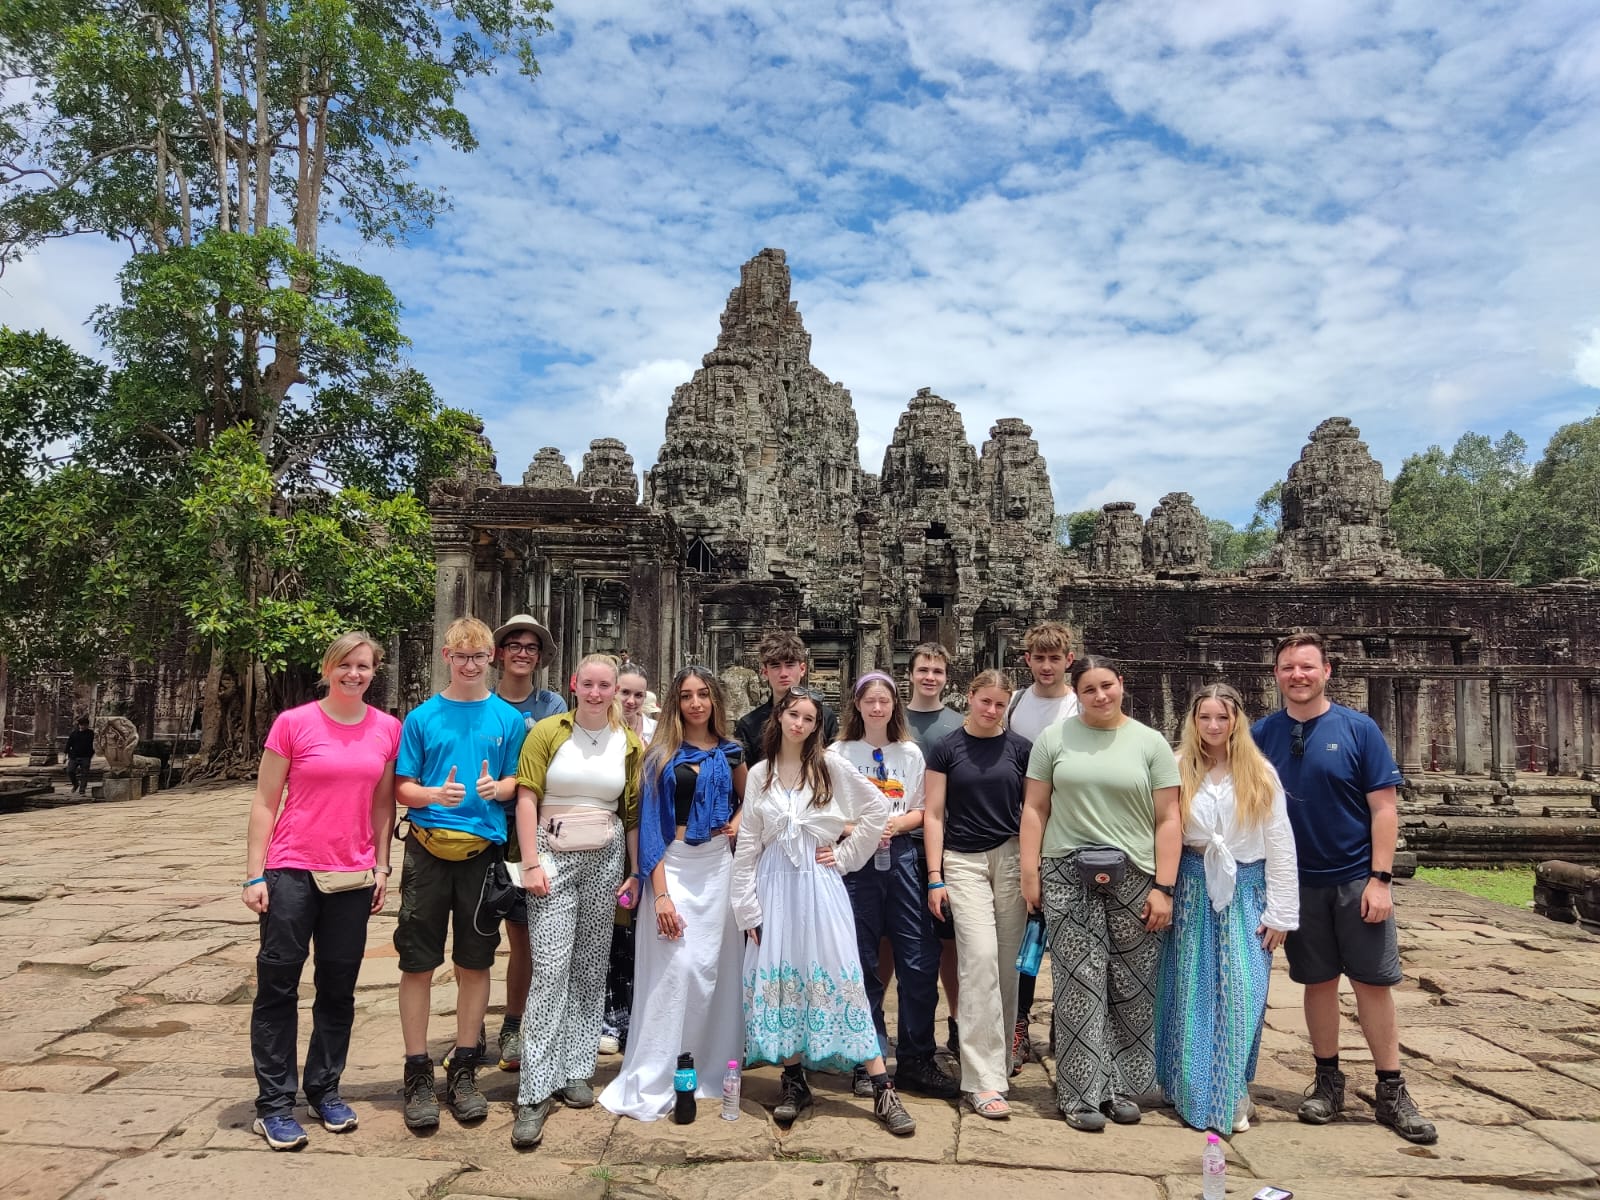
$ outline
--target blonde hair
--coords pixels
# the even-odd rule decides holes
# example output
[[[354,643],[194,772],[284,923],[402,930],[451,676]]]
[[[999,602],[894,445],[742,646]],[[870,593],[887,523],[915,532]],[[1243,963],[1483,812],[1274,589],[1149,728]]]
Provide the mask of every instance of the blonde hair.
[[[383,648],[373,637],[364,631],[354,630],[342,634],[329,645],[322,658],[320,674],[324,681],[328,680],[335,669],[351,654],[358,648],[364,645],[370,648],[374,670],[383,662]]]
[[[614,681],[620,677],[621,660],[612,654],[596,652],[586,655],[579,662],[573,676],[574,681],[586,666],[599,665],[607,668],[612,672]],[[612,729],[622,729],[625,725],[619,701],[614,693],[607,713],[608,722]]]
[[[1056,621],[1046,621],[1030,628],[1024,635],[1023,644],[1025,654],[1071,653],[1071,633],[1063,623]]]
[[[1230,724],[1226,747],[1236,806],[1236,824],[1241,830],[1262,828],[1270,816],[1274,798],[1281,786],[1273,769],[1254,743],[1244,712],[1243,699],[1236,689],[1224,682],[1203,687],[1190,701],[1184,720],[1177,754],[1180,778],[1180,820],[1186,824],[1191,811],[1193,798],[1209,770],[1216,764],[1200,736],[1196,719],[1200,705],[1209,699],[1222,703],[1229,712]]]
[[[991,688],[1001,690],[1010,694],[1013,688],[1011,679],[999,669],[990,668],[978,672],[968,684],[966,695],[970,698],[982,690]]]
[[[473,617],[462,617],[452,622],[445,632],[443,648],[450,650],[482,650],[491,652],[495,649],[492,630],[482,621]]]

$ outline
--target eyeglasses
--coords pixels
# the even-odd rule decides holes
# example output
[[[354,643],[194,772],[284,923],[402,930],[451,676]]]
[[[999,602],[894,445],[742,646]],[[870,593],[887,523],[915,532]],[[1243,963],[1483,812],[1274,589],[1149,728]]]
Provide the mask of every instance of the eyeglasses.
[[[882,748],[874,748],[872,754],[875,765],[877,777],[880,781],[887,781],[889,777],[887,771],[884,754]]]
[[[450,652],[449,657],[454,664],[465,666],[469,665],[484,666],[490,661],[491,655],[483,652],[469,653]]]
[[[1295,723],[1291,729],[1291,737],[1290,752],[1292,756],[1298,758],[1303,756],[1305,752],[1304,723]]]
[[[533,642],[509,642],[502,643],[501,647],[508,657],[514,656],[521,657],[537,657],[541,646],[537,641]]]

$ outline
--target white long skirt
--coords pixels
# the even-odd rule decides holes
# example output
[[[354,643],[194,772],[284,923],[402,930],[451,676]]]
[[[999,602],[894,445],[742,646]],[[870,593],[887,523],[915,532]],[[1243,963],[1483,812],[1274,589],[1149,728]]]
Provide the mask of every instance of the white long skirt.
[[[856,938],[855,919],[842,878],[837,869],[814,863],[814,844],[806,838],[807,862],[796,867],[777,841],[766,847],[758,864],[756,885],[763,916],[761,942],[745,945],[743,997],[747,1062],[780,1064],[797,1053],[806,1068],[840,1072],[878,1056],[879,1045],[865,989]]]
[[[651,1122],[669,1114],[674,1104],[673,1078],[679,1053],[692,1053],[698,1077],[697,1096],[719,1099],[728,1062],[743,1062],[744,1032],[741,1021],[741,942],[730,901],[732,857],[727,838],[719,835],[696,847],[673,841],[663,856],[668,891],[686,927],[682,939],[661,940],[654,926],[654,894],[647,878],[635,931],[635,986],[627,1049],[619,1075],[600,1092],[599,1103],[616,1114]]]

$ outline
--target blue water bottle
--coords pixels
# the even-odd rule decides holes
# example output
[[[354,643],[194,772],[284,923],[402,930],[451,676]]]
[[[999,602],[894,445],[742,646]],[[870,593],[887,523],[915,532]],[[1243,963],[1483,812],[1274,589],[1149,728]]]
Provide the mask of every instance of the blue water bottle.
[[[696,1098],[697,1078],[691,1053],[680,1053],[674,1075],[674,1088],[675,1096],[674,1119],[677,1124],[682,1125],[693,1123],[696,1115]]]
[[[1016,960],[1016,970],[1030,976],[1037,976],[1042,960],[1045,944],[1045,923],[1042,913],[1034,912],[1029,915]]]

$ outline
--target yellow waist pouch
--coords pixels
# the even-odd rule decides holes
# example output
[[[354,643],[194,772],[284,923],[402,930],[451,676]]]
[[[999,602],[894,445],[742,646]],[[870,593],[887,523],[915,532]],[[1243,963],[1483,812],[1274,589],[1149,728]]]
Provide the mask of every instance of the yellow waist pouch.
[[[479,836],[462,831],[442,828],[429,828],[412,824],[411,836],[425,851],[434,857],[447,861],[463,861],[476,857],[491,847],[493,843]]]

